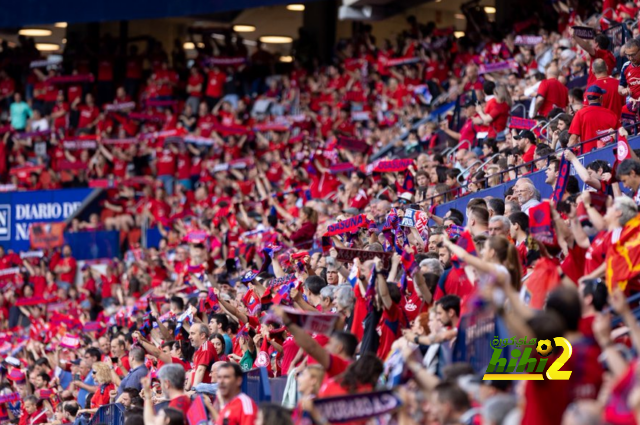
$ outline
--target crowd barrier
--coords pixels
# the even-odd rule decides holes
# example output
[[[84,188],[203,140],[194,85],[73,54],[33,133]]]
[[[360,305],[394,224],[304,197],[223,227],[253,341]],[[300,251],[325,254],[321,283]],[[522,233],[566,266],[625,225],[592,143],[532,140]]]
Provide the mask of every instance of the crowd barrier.
[[[89,422],[89,425],[124,425],[124,414],[125,410],[123,404],[109,404],[100,407],[96,413],[92,416]]]
[[[506,193],[510,187],[514,185],[516,180],[513,180],[502,184],[460,197],[452,201],[443,204],[436,207],[435,214],[441,217],[448,211],[453,208],[457,209],[464,212],[469,200],[476,198],[483,198],[489,196],[504,199]],[[615,159],[613,151],[617,144],[611,144],[600,149],[578,156],[579,161],[585,166],[596,160],[603,160],[612,165]],[[542,170],[528,174],[524,177],[531,179],[534,185],[541,195],[541,199],[550,198],[554,188],[545,182],[546,178],[546,171]],[[629,138],[629,143],[632,148],[640,148],[640,137]],[[576,174],[572,167],[571,174],[578,179],[580,186],[580,190],[584,189],[584,183]]]

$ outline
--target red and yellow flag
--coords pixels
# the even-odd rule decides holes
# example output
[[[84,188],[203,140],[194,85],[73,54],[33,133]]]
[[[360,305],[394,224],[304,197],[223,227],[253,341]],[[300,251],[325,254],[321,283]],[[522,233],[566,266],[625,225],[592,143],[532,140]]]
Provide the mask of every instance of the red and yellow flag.
[[[624,291],[629,281],[640,274],[640,214],[629,221],[623,228],[619,240],[614,244],[610,246],[606,256],[606,281],[609,291],[613,291],[617,287]]]

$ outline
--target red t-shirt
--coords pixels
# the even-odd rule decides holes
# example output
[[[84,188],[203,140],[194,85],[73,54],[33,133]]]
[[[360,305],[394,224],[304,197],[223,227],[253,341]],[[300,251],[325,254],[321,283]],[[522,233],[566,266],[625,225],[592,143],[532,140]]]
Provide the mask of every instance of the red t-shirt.
[[[176,409],[183,412],[185,423],[187,423],[187,413],[191,405],[191,399],[186,395],[181,395],[169,401],[168,407]]]
[[[384,309],[382,316],[378,325],[378,333],[380,336],[380,342],[377,354],[378,357],[383,360],[387,357],[394,341],[397,340],[405,322],[401,308],[397,304],[393,304],[389,309]]]
[[[215,423],[217,425],[254,425],[256,420],[258,408],[255,402],[244,393],[241,393],[225,405],[220,411],[218,418]]]
[[[60,277],[59,277],[61,281],[69,283],[73,283],[74,281],[77,270],[76,260],[71,257],[63,258],[59,261],[57,265],[69,266],[70,268],[69,272],[64,273],[60,273]]]
[[[99,110],[96,106],[90,107],[86,105],[82,105],[77,108],[80,113],[78,124],[78,128],[87,128],[98,118],[99,114]]]
[[[490,126],[489,137],[495,137],[497,133],[504,131],[506,127],[508,118],[509,118],[510,108],[507,102],[498,103],[494,97],[487,102],[485,109],[485,113],[491,116],[493,120]]]
[[[211,381],[210,375],[209,371],[212,364],[218,360],[217,354],[214,345],[209,341],[205,341],[198,349],[194,354],[193,359],[194,371],[196,371],[200,365],[204,365],[206,367],[206,371],[202,380],[202,383],[210,383]]]
[[[526,163],[533,161],[536,147],[535,145],[531,145],[523,155],[522,158],[523,162]]]
[[[583,108],[576,113],[569,129],[569,134],[578,135],[581,142],[594,138],[601,134],[607,133],[608,129],[617,129],[621,118],[617,116],[611,111],[601,106],[590,105]],[[613,135],[608,135],[587,143],[582,148],[583,152],[587,152],[591,150],[609,143],[613,142]]]
[[[610,77],[606,77],[604,78],[595,79],[588,85],[595,85],[605,90],[606,92],[602,97],[602,106],[610,110],[618,117],[620,117],[622,112],[622,108],[625,103],[625,98],[618,93],[619,81],[618,79]],[[585,95],[584,105],[589,105]]]
[[[97,80],[106,82],[113,81],[113,61],[110,59],[104,59],[99,61],[98,76]]]
[[[110,403],[110,395],[109,393],[115,389],[115,384],[111,383],[107,385],[101,385],[95,393],[91,399],[91,409],[96,408]]]
[[[352,324],[351,331],[357,338],[361,342],[364,334],[364,329],[363,324],[366,317],[368,313],[367,308],[367,302],[362,294],[360,289],[357,284],[353,289],[355,297],[355,303],[353,313],[353,319]]]
[[[585,254],[584,275],[590,274],[600,266],[604,261],[611,242],[611,232],[607,231],[601,231],[595,236]]]
[[[281,366],[282,372],[282,376],[286,376],[288,374],[289,368],[293,366],[296,367],[292,363],[295,357],[299,350],[299,346],[295,342],[293,337],[289,336],[282,344],[283,352],[282,362]]]
[[[610,76],[616,66],[616,60],[614,55],[608,50],[604,50],[597,48],[595,50],[595,55],[591,57],[589,68],[587,87],[593,84],[596,80],[596,78],[592,71],[593,61],[597,59],[603,59],[607,67],[607,74]]]
[[[176,160],[175,156],[171,150],[167,149],[163,149],[157,154],[156,161],[156,166],[157,176],[161,176],[168,175],[172,176],[175,174],[176,166]]]
[[[201,85],[204,81],[204,77],[199,73],[195,75],[190,75],[188,79],[188,85],[191,86],[196,86],[200,84]],[[201,95],[201,91],[191,90],[187,93],[191,96],[198,97],[202,96]]]
[[[549,112],[555,107],[565,109],[568,103],[568,89],[560,82],[554,78],[543,80],[539,85],[537,94],[543,97],[544,101],[539,110],[538,113],[546,117]]]
[[[210,97],[221,97],[223,93],[223,86],[226,79],[226,74],[221,72],[211,71],[208,74],[208,81],[206,91],[206,95]]]

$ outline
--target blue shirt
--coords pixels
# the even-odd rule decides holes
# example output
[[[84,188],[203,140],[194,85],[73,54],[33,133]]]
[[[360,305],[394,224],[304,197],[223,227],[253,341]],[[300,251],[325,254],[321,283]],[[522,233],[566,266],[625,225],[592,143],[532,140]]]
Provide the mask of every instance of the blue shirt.
[[[10,107],[10,118],[12,127],[18,130],[24,130],[26,127],[27,119],[32,116],[32,110],[26,102],[22,101],[18,103],[14,101]]]
[[[85,408],[86,399],[89,393],[88,391],[82,388],[80,388],[78,392],[78,397],[77,399],[78,403],[81,408]],[[93,379],[92,373],[89,373],[89,374],[85,379],[83,382],[87,385],[93,386],[97,385]]]
[[[222,334],[222,335],[225,341],[225,354],[228,355],[232,353],[233,346],[233,342],[231,338],[225,333]]]
[[[144,364],[139,366],[134,369],[130,370],[128,374],[123,378],[119,387],[116,398],[120,396],[125,388],[134,388],[138,390],[142,390],[141,379],[148,374],[148,369]]]

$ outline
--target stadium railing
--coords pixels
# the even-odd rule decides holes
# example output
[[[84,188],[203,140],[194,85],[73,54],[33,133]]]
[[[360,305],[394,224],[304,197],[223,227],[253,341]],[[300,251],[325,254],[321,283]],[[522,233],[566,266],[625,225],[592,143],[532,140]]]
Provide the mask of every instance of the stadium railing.
[[[469,200],[475,198],[489,196],[499,197],[503,198],[506,191],[514,184],[517,179],[505,182],[505,175],[512,171],[523,170],[527,170],[529,174],[517,176],[531,179],[543,198],[551,196],[553,188],[545,183],[545,170],[535,171],[535,164],[541,161],[548,161],[558,155],[559,151],[553,153],[526,163],[503,170],[491,175],[487,175],[482,179],[485,181],[499,174],[501,183],[498,185],[480,190],[480,191],[467,193],[461,196],[457,196],[456,199],[436,206],[436,215],[442,215],[452,208],[464,211]],[[583,164],[587,164],[598,159],[602,159],[610,162],[614,159],[613,149],[617,147],[617,136],[614,141],[599,149],[596,149],[578,156]],[[582,142],[570,147],[573,151],[574,150],[608,135],[618,135],[616,130]],[[432,196],[421,201],[420,204],[428,204],[436,198],[450,194],[454,194],[460,188],[455,188],[439,194]],[[629,136],[629,142],[630,146],[640,147],[640,137],[635,137]],[[635,128],[640,122],[634,122],[623,127],[626,129]],[[460,187],[465,187],[469,184]]]
[[[108,404],[100,407],[96,413],[92,416],[87,425],[124,425],[124,417],[125,409],[122,404]]]

